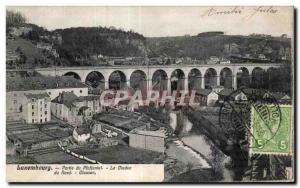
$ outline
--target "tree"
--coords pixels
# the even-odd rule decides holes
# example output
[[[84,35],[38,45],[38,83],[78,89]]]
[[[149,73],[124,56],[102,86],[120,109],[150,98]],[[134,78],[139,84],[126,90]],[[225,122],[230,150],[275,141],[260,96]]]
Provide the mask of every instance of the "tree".
[[[6,13],[6,27],[8,28],[18,26],[26,22],[26,18],[19,12],[15,12],[7,10]]]

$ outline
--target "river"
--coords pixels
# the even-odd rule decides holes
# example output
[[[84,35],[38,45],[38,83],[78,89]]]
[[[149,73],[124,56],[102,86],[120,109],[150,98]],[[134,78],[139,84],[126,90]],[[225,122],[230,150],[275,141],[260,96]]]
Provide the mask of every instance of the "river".
[[[167,154],[177,158],[185,163],[188,163],[191,167],[189,171],[184,173],[183,177],[195,176],[196,173],[201,177],[200,173],[204,173],[203,169],[208,169],[213,171],[216,179],[212,179],[208,179],[208,177],[203,176],[204,179],[199,179],[200,182],[206,178],[210,181],[233,181],[234,177],[233,170],[227,167],[231,165],[231,157],[227,156],[219,149],[204,135],[199,133],[195,133],[194,129],[196,128],[193,123],[189,121],[187,117],[180,111],[175,111],[170,113],[170,125],[174,130],[174,134],[178,137],[172,142],[175,144],[170,144]],[[179,175],[176,180],[180,179]]]

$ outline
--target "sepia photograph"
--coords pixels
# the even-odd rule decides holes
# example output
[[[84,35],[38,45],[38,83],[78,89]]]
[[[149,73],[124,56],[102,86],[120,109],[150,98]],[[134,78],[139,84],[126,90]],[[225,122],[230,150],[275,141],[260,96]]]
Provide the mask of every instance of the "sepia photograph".
[[[295,10],[293,6],[6,6],[5,48],[6,66],[6,181],[13,182],[133,182],[191,183],[295,183],[295,88],[295,49],[294,18]]]

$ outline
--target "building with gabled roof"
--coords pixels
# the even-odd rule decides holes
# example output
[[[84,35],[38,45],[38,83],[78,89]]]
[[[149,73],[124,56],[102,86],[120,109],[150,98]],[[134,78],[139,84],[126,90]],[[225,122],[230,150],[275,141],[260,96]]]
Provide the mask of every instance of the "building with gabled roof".
[[[282,92],[272,92],[268,93],[264,93],[266,94],[262,97],[267,98],[273,98],[271,97],[275,98],[276,102],[280,103],[284,103],[289,104],[291,103],[291,97],[288,95]]]
[[[196,90],[196,96],[200,97],[199,98],[200,104],[200,106],[214,106],[215,104],[218,100],[218,94],[215,92],[211,90],[207,89],[200,89]]]
[[[68,76],[57,77],[45,76],[36,76],[34,77],[8,77],[6,81],[6,113],[10,115],[11,114],[15,114],[17,117],[17,114],[21,114],[21,110],[23,105],[27,102],[25,99],[25,95],[33,95],[47,93],[51,100],[58,96],[61,92],[72,92],[78,96],[88,96],[88,86],[84,84],[72,77]],[[10,116],[13,117],[14,115]]]
[[[100,96],[95,95],[91,96],[76,96],[74,93],[70,92],[62,92],[56,98],[51,101],[52,105],[51,106],[51,111],[54,116],[75,126],[81,125],[83,121],[83,118],[91,118],[94,114],[102,111],[101,105],[100,102]]]
[[[218,93],[219,97],[219,102],[221,103],[225,101],[225,100],[236,101],[243,102],[241,101],[246,101],[248,100],[247,96],[243,91],[239,90],[235,91],[232,89],[230,89],[226,88],[222,90]]]
[[[91,133],[90,129],[85,126],[78,126],[80,127],[76,127],[73,131],[73,137],[75,141],[78,145],[81,145],[86,144],[91,137]]]

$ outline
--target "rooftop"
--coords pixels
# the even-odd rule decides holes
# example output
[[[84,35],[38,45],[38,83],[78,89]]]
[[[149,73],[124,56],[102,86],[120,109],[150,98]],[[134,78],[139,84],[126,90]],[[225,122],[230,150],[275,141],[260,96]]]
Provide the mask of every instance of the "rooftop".
[[[38,90],[53,89],[60,88],[87,88],[87,85],[84,84],[78,80],[70,76],[62,76],[58,77],[46,76],[38,76],[34,77],[16,78],[7,78],[7,82],[6,86],[7,91],[17,91]]]
[[[222,89],[218,94],[224,96],[229,96],[231,93],[232,95],[232,93],[234,90],[226,88]]]
[[[81,96],[79,97],[72,92],[63,92],[58,95],[60,96],[58,96],[51,101],[51,102],[55,103],[64,104],[68,107],[70,108],[75,106],[75,104],[73,103],[87,101],[91,101],[100,99],[100,96],[96,95],[85,96]]]
[[[50,98],[50,96],[45,92],[43,93],[35,94],[29,93],[25,94],[25,97],[28,99],[33,99],[31,98],[39,99]]]
[[[83,96],[77,97],[76,101],[75,99],[76,102],[89,101],[100,100],[100,95],[89,95],[87,96]]]
[[[56,103],[63,104],[70,108],[76,106],[73,104],[76,99],[78,99],[78,97],[72,92],[63,92],[58,95],[60,96],[58,96],[51,101],[51,102]]]
[[[290,99],[290,96],[282,92],[273,92],[269,93],[276,99],[279,100],[285,98],[286,99]]]
[[[94,116],[95,120],[106,123],[111,125],[122,129],[129,132],[130,131],[139,127],[146,126],[148,123],[148,129],[153,131],[158,129],[160,124],[156,121],[152,121],[149,119],[143,114],[137,114],[133,112],[116,111],[112,111],[114,112],[97,114]]]
[[[148,126],[140,126],[142,127],[138,127],[134,129],[131,131],[129,132],[132,134],[136,134],[149,136],[156,137],[164,137],[164,138],[166,137],[165,132],[165,131],[161,129],[157,130],[154,130],[156,131],[150,129],[150,130],[146,127]]]
[[[54,140],[62,138],[66,138],[71,135],[68,132],[68,131],[60,129],[61,128],[58,128],[54,129],[36,130],[19,133],[15,133],[8,136],[12,138],[18,140],[24,144],[24,145],[28,145],[36,143],[38,143],[46,141]]]
[[[198,89],[197,91],[196,89],[196,94],[201,95],[205,95],[205,96],[209,95],[212,91],[213,90],[205,89]]]
[[[87,134],[91,132],[90,131],[87,127],[83,126],[81,127],[79,127],[75,128],[75,130],[78,134],[79,135]]]

